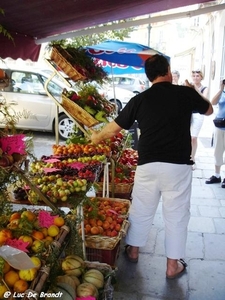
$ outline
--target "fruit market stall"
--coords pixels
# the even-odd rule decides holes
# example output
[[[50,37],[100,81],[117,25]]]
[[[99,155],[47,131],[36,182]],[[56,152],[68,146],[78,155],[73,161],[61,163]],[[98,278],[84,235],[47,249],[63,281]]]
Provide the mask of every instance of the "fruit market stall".
[[[105,294],[112,292],[111,278],[115,275],[114,271],[120,248],[120,241],[125,236],[129,226],[128,218],[130,203],[130,195],[132,188],[137,160],[137,152],[129,147],[129,134],[125,131],[110,139],[97,145],[92,144],[88,138],[91,124],[87,124],[85,120],[95,119],[99,127],[107,123],[114,106],[108,105],[90,85],[85,85],[78,93],[63,91],[62,97],[69,103],[67,110],[69,116],[74,113],[75,120],[83,130],[84,134],[78,135],[75,131],[65,143],[60,145],[56,143],[52,148],[52,156],[42,156],[39,160],[28,153],[24,140],[24,135],[11,134],[7,133],[1,136],[0,171],[1,188],[0,199],[1,220],[0,229],[0,247],[11,247],[27,254],[33,264],[32,268],[25,269],[12,267],[8,258],[1,257],[0,270],[2,278],[0,285],[0,298],[4,297],[4,292],[21,293],[16,296],[25,299],[37,299],[44,291],[44,298],[51,298],[58,293],[62,293],[62,298],[78,299],[85,296],[92,296],[96,299],[105,299]],[[21,209],[14,210],[14,204],[18,204]],[[88,114],[88,119],[83,116],[84,111]],[[95,193],[91,196],[87,193],[91,190]]]

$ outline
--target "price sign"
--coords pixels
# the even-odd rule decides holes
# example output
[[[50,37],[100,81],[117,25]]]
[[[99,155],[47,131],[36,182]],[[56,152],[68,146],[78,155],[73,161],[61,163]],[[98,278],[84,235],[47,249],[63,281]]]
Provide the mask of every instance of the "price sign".
[[[26,154],[25,148],[26,150],[26,148],[24,140],[25,136],[24,134],[20,134],[16,135],[3,137],[0,138],[0,145],[3,151],[10,155],[14,153],[18,153],[22,155]]]
[[[54,220],[55,216],[51,216],[51,214],[49,212],[45,211],[40,211],[38,215],[38,220],[40,227],[47,227],[47,228],[54,224]]]

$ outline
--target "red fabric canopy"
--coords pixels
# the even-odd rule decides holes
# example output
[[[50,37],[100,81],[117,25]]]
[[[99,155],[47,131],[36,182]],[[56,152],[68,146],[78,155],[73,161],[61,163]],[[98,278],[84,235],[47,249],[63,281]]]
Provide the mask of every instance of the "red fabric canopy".
[[[13,35],[15,39],[15,47],[0,33],[0,58],[10,57],[36,60],[41,47],[35,45],[35,41],[39,39],[45,39],[51,36],[98,25],[117,20],[132,18],[157,12],[198,3],[210,2],[207,0],[140,0],[136,1],[132,0],[1,0],[0,4],[0,8],[4,10],[4,15],[0,14],[0,24],[11,33],[16,31],[17,35]]]
[[[9,40],[6,36],[0,35],[0,57],[3,59],[9,57],[16,60],[16,59],[20,58],[24,60],[29,59],[33,61],[37,61],[39,56],[41,46],[36,44],[34,39],[33,38],[18,34],[12,34],[13,40]]]

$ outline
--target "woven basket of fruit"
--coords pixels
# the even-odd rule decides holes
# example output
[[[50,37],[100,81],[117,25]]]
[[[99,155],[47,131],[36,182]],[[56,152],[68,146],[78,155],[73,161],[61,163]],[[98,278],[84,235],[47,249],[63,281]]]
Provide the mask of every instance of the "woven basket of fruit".
[[[87,78],[78,72],[72,65],[72,64],[67,60],[71,58],[70,54],[64,49],[61,47],[54,46],[53,48],[52,46],[51,58],[62,70],[65,74],[69,76],[72,80],[76,81],[81,80],[86,80]]]
[[[109,250],[113,250],[124,236],[125,236],[129,226],[129,222],[125,219],[122,224],[121,228],[117,236],[113,237],[97,235],[89,236],[91,235],[86,235],[85,238],[85,246],[89,248],[100,249]]]
[[[130,206],[130,201],[126,199],[99,197],[90,198],[89,202],[84,205],[84,220],[85,242],[85,246],[90,248],[110,250],[114,249],[119,242],[123,236],[125,236],[129,226],[129,222],[127,220],[128,215]]]
[[[91,127],[96,125],[100,122],[94,118],[86,111],[83,109],[78,105],[72,101],[63,94],[62,95],[62,105],[65,110],[75,119],[80,123],[88,127]]]

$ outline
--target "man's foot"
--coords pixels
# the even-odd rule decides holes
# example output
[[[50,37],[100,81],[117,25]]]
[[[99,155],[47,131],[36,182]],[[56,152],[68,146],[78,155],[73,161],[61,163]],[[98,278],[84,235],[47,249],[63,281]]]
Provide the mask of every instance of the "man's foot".
[[[223,179],[221,186],[223,188],[225,188],[225,179]]]
[[[187,263],[182,259],[178,259],[180,260],[177,260],[177,267],[174,273],[172,274],[168,272],[166,274],[166,278],[169,279],[174,279],[179,277],[183,275],[187,267]]]
[[[127,246],[126,244],[124,253],[126,258],[129,262],[136,263],[138,262],[138,254],[134,254],[136,255],[135,258],[131,252],[132,248],[132,246],[128,245]]]
[[[221,183],[221,177],[217,178],[217,177],[213,175],[214,176],[212,176],[207,180],[204,182],[207,184]],[[224,189],[225,187],[225,182],[224,184]]]

